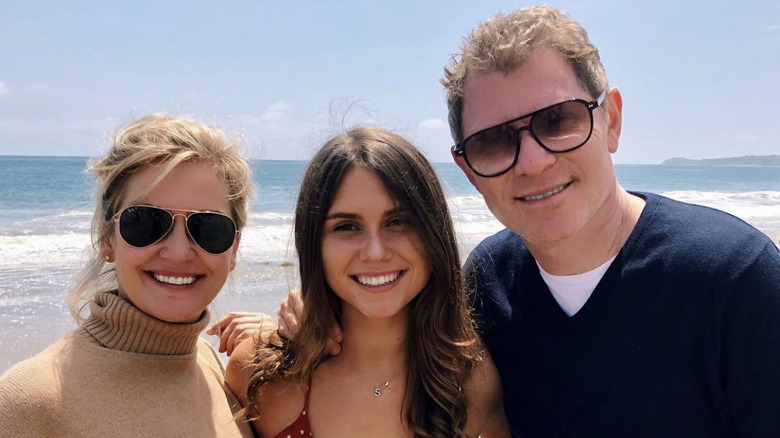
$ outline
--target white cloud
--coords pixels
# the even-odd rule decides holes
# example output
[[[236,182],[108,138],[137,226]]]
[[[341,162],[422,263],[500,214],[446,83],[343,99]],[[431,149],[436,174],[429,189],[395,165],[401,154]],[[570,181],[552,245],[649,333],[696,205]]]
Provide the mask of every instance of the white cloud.
[[[780,31],[780,24],[774,24],[766,26],[764,30],[767,32],[775,32]]]
[[[289,104],[284,101],[279,101],[272,104],[260,115],[259,120],[264,121],[279,121],[289,119],[292,108]]]
[[[16,94],[17,93],[39,93],[48,91],[49,88],[48,85],[42,84],[35,84],[26,87],[14,90]],[[0,81],[0,97],[11,93],[12,91],[5,82]]]
[[[432,118],[420,121],[417,126],[415,134],[415,142],[426,154],[431,161],[438,162],[451,162],[451,157],[449,149],[453,142],[451,136],[449,126],[447,122],[438,118]]]
[[[115,129],[114,123],[109,122],[103,118],[88,118],[40,117],[36,118],[26,117],[6,117],[0,116],[0,154],[56,155],[95,156],[99,154],[105,144],[105,134]]]
[[[226,123],[225,128],[242,130],[250,146],[249,156],[268,159],[291,159],[308,160],[312,154],[312,149],[322,141],[322,114],[317,114],[310,122],[297,119],[292,106],[283,99],[268,106],[259,114],[253,113],[239,115]]]
[[[32,93],[39,93],[48,91],[49,87],[45,84],[35,84],[25,88],[25,92]]]
[[[760,138],[758,136],[747,134],[738,134],[735,139],[736,142],[741,143],[754,143],[758,142]]]
[[[419,122],[418,126],[418,130],[445,130],[449,131],[449,127],[447,123],[443,120],[438,118],[427,119]]]

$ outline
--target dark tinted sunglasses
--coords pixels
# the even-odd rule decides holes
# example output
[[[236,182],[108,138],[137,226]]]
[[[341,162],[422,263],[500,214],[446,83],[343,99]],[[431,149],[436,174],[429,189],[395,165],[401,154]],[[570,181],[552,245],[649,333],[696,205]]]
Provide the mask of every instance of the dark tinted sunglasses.
[[[605,101],[606,93],[602,93],[596,100],[570,99],[535,111],[474,133],[452,148],[454,155],[464,157],[466,164],[478,175],[484,177],[493,177],[501,175],[515,166],[519,155],[522,132],[527,130],[541,147],[551,153],[563,153],[572,151],[584,145],[591,137],[593,130],[593,111]],[[529,119],[525,126],[517,127],[511,126],[524,119]]]
[[[166,209],[154,206],[144,205],[132,205],[125,208],[115,215],[114,222],[118,223],[120,236],[128,245],[139,248],[150,246],[164,239],[173,228],[175,216],[181,216],[185,218],[186,230],[189,237],[198,247],[211,254],[220,254],[230,249],[238,233],[234,220],[225,214],[207,211],[174,210],[181,213],[174,213]]]

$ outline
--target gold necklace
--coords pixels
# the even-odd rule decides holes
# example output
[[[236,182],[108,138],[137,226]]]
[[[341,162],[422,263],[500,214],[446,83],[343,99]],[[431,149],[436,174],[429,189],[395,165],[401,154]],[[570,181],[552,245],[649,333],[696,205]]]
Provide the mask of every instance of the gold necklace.
[[[373,394],[375,397],[379,397],[382,395],[382,391],[389,386],[391,381],[400,371],[405,363],[405,359],[404,359],[394,373],[387,379],[382,384],[378,385],[374,384],[370,379],[361,372],[358,366],[351,361],[349,361],[350,366],[364,379],[373,386]]]

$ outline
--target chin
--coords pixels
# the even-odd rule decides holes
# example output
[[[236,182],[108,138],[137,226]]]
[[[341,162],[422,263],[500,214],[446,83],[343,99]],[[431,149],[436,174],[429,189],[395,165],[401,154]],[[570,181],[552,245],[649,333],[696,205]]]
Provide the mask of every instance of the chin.
[[[203,313],[203,310],[193,310],[191,311],[183,309],[177,309],[174,311],[162,311],[151,313],[151,316],[163,321],[173,323],[191,323],[197,321]]]
[[[550,246],[564,241],[575,234],[578,228],[569,223],[564,225],[552,223],[548,226],[535,229],[522,229],[523,233],[518,233],[523,240],[527,245],[540,247]]]

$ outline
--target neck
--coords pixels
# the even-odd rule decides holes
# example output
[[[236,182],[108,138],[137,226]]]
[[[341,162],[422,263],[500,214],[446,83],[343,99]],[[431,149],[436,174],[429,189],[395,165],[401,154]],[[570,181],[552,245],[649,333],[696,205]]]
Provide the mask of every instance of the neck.
[[[333,359],[345,360],[349,364],[363,370],[373,370],[372,374],[385,376],[397,369],[404,360],[406,355],[406,336],[408,324],[408,308],[404,308],[399,314],[388,318],[368,318],[353,309],[344,308],[341,322],[344,335],[342,343],[342,352]]]
[[[644,206],[643,200],[626,192],[616,181],[614,188],[607,196],[595,215],[583,227],[573,234],[553,243],[536,245],[529,243],[528,248],[539,264],[548,272],[555,275],[571,275],[586,272],[600,266],[619,252],[635,227]]]
[[[135,353],[162,355],[189,355],[195,353],[199,334],[208,323],[209,315],[205,310],[198,322],[187,324],[181,324],[165,322],[148,315],[118,296],[116,291],[98,293],[90,304],[90,316],[83,322],[82,329],[101,345],[109,349]]]

